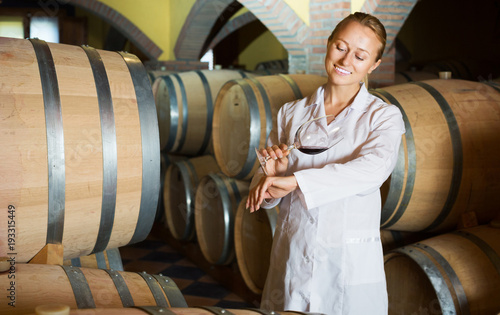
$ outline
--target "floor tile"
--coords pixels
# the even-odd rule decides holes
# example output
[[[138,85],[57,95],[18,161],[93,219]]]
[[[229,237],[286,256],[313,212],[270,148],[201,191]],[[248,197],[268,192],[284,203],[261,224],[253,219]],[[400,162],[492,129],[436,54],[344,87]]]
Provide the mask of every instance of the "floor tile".
[[[201,277],[197,280],[201,282],[213,283],[217,283],[217,281],[212,278],[212,277],[208,275],[205,275]]]
[[[239,302],[244,302],[244,300],[240,297],[237,295],[233,293],[231,293],[227,295],[224,299],[225,300]]]
[[[165,244],[163,241],[154,239],[149,239],[149,238],[141,242],[129,245],[127,247],[137,248],[144,249],[155,250],[165,245]]]
[[[148,254],[151,253],[151,250],[137,248],[126,246],[127,247],[123,247],[119,248],[120,255],[123,261],[124,260],[132,260],[139,259]]]
[[[175,263],[180,260],[184,258],[181,254],[173,252],[167,252],[153,251],[146,255],[141,258],[141,260],[152,261],[167,263]]]
[[[120,248],[123,266],[125,271],[134,272],[140,272],[144,271],[150,274],[160,274],[170,277],[175,283],[181,292],[189,307],[202,306],[216,306],[224,308],[232,309],[253,308],[253,305],[245,301],[240,297],[215,281],[214,278],[207,274],[194,263],[185,257],[163,241],[150,236],[145,241]]]
[[[182,290],[190,285],[195,282],[192,280],[179,278],[177,277],[169,277],[172,279],[179,289],[180,290]]]
[[[214,305],[216,306],[224,308],[235,309],[253,308],[256,307],[252,305],[243,301],[240,302],[236,301],[221,300],[221,301]]]
[[[176,265],[186,266],[195,267],[196,267],[196,264],[195,264],[189,260],[187,259],[182,259],[178,261],[177,260]]]
[[[227,289],[222,286],[218,284],[210,283],[199,282],[195,282],[181,291],[185,295],[190,295],[201,296],[216,299],[222,299],[230,293]]]
[[[166,252],[177,253],[177,251],[171,247],[167,245],[165,245],[160,247],[159,248],[155,250],[157,251]]]
[[[181,278],[184,279],[197,280],[205,274],[202,270],[196,267],[173,265],[161,271],[162,274],[169,277]]]

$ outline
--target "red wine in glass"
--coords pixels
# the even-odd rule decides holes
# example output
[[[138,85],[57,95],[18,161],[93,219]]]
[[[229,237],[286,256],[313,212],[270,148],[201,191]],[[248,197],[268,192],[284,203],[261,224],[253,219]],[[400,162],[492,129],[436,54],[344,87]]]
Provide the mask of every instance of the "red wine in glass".
[[[328,115],[314,118],[302,124],[295,133],[294,143],[288,146],[287,150],[297,149],[303,153],[310,155],[315,155],[323,152],[335,145],[343,139],[343,136],[340,125],[334,128],[328,128],[327,123],[327,118],[335,115]],[[266,163],[270,158],[270,156],[263,156],[257,148],[255,148],[257,159],[260,164],[262,169],[267,176],[266,166],[265,168]]]
[[[296,149],[305,154],[314,155],[321,153],[329,149],[328,147],[300,147]]]

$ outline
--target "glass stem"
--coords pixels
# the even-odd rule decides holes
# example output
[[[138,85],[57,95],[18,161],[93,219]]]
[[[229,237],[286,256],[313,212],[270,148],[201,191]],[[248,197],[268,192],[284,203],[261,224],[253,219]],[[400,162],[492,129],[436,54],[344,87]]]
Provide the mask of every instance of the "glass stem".
[[[296,148],[296,145],[294,144],[290,145],[286,148],[286,151],[289,151]],[[266,156],[265,158],[265,162],[266,162],[271,159],[271,156]]]

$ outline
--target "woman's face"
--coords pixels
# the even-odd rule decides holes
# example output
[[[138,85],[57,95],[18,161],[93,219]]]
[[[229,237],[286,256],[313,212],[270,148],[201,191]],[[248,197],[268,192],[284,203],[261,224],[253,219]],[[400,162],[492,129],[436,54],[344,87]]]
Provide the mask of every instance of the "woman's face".
[[[351,21],[338,31],[327,46],[327,51],[325,61],[325,66],[328,76],[330,84],[339,85],[351,85],[358,84],[362,81],[366,74],[370,73],[380,64],[380,60],[375,60],[381,44],[376,35],[370,28],[362,25],[355,21]]]

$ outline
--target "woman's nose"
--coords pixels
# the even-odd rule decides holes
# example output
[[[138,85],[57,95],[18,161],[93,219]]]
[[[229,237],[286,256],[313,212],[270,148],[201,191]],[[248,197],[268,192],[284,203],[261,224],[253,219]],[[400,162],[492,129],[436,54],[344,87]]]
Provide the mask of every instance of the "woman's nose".
[[[340,60],[340,64],[343,65],[350,65],[351,59],[352,58],[350,53],[345,53],[347,54],[344,54]]]

